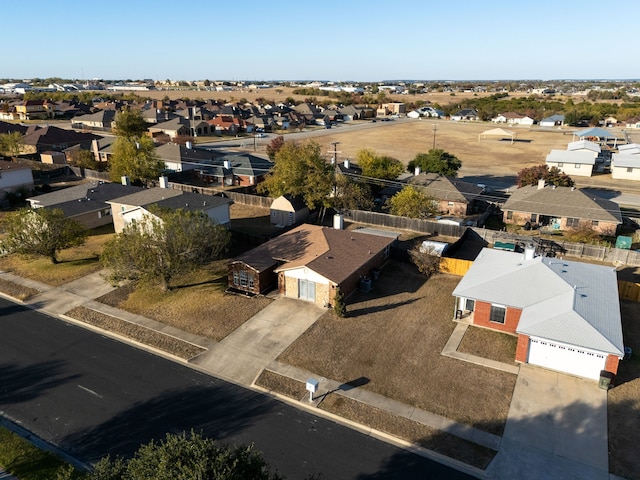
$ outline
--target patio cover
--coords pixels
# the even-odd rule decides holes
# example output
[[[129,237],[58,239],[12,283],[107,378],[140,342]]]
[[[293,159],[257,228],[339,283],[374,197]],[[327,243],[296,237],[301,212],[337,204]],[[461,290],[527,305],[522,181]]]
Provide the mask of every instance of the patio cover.
[[[611,139],[614,139],[614,148],[617,143],[617,136],[609,131],[605,129],[597,127],[592,127],[594,128],[589,128],[579,131],[573,133],[574,139],[576,136],[582,139],[596,137],[599,141]]]
[[[501,128],[495,128],[483,132],[479,135],[478,140],[486,138],[487,135],[494,136],[507,137],[511,137],[511,143],[514,143],[514,138],[517,136],[517,132],[512,132],[505,130]]]

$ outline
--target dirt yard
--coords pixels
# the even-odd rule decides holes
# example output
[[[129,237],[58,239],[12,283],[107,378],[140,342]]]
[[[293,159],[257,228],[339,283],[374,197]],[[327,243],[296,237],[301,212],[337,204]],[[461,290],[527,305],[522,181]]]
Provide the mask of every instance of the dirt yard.
[[[467,363],[439,355],[454,328],[452,292],[460,277],[438,274],[427,281],[411,265],[393,261],[386,266],[373,290],[367,294],[359,292],[348,299],[348,318],[338,319],[330,311],[322,317],[278,359],[341,382],[362,378],[369,380],[363,387],[380,394],[495,434],[502,433],[517,376]]]

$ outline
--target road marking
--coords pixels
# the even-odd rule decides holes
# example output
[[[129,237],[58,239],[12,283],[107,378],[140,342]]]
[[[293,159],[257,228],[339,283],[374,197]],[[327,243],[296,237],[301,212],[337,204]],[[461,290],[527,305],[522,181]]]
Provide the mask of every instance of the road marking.
[[[79,388],[97,397],[102,399],[103,397],[103,396],[92,390],[88,388],[81,385],[78,385]]]

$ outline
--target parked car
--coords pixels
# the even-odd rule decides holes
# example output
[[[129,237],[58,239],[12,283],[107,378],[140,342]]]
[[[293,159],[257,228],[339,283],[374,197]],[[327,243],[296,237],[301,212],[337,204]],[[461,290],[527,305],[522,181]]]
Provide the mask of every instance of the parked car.
[[[256,138],[264,138],[268,136],[264,133],[257,133],[256,136]]]

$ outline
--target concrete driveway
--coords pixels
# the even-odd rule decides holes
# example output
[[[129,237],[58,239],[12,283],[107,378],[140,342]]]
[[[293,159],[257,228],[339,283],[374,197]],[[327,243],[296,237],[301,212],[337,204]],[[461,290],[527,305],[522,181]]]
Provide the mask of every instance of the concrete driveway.
[[[517,380],[499,452],[487,470],[488,477],[499,479],[608,479],[607,392],[598,388],[597,382],[579,378],[527,365],[522,365]]]
[[[248,385],[252,384],[257,375],[274,360],[294,341],[327,310],[312,303],[283,297],[279,297],[221,341],[206,352],[194,359],[192,363],[201,366],[216,375],[240,384]]]

